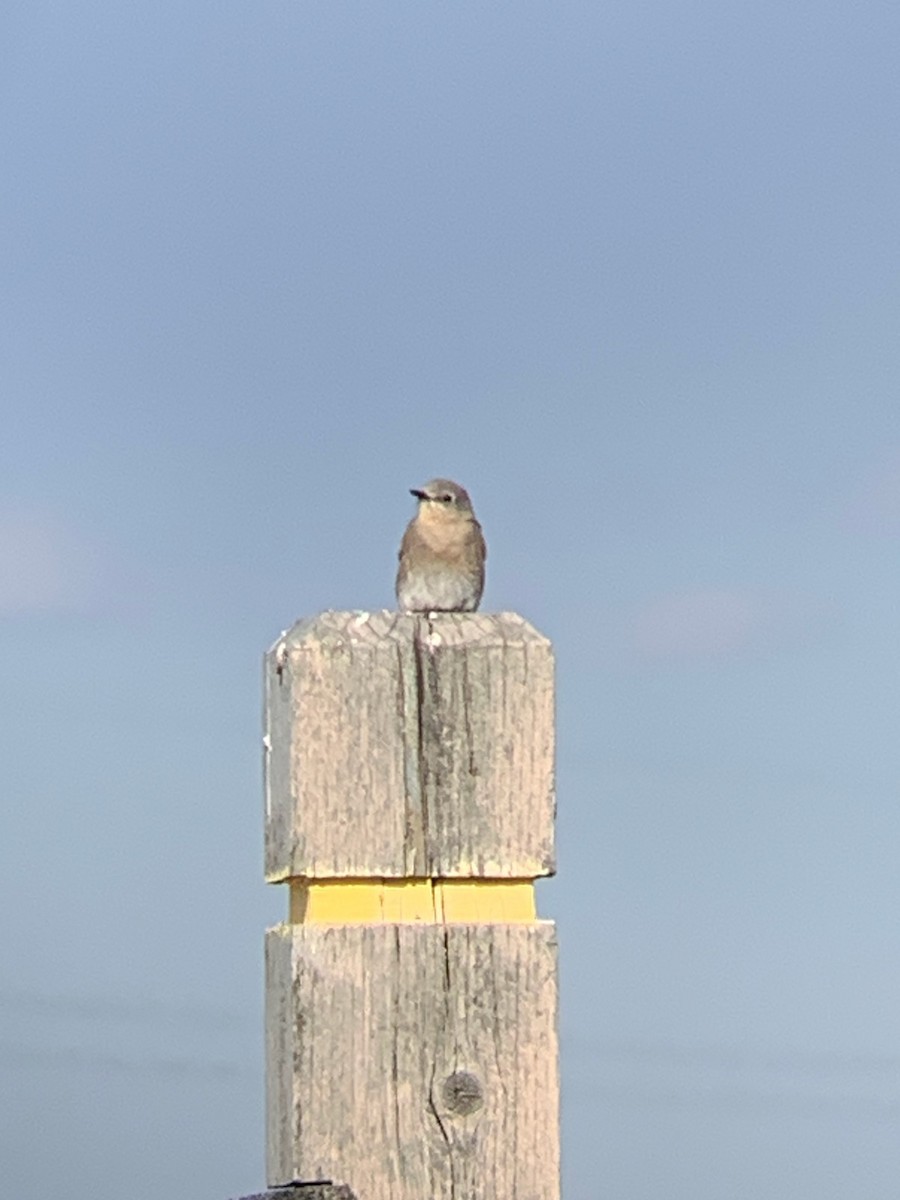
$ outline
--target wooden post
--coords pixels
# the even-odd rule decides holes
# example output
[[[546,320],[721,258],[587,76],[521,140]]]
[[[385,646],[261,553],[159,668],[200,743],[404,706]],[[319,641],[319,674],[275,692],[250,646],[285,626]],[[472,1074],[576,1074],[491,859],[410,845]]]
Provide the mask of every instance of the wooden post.
[[[266,873],[269,881],[289,885],[289,921],[267,932],[267,1167],[269,1187],[318,1179],[348,1186],[359,1200],[559,1200],[556,940],[553,923],[536,920],[533,880],[554,870],[553,657],[548,641],[516,614],[437,614],[426,616],[330,612],[297,623],[266,655]]]

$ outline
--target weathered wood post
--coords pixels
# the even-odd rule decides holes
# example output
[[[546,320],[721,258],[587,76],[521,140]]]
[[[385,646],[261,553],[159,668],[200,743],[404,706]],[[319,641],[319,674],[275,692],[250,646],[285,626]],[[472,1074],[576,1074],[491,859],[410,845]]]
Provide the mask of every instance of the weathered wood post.
[[[516,614],[327,613],[297,623],[266,654],[266,879],[289,887],[289,921],[267,932],[267,1170],[269,1187],[323,1179],[347,1186],[359,1200],[559,1200],[556,927],[535,917],[534,879],[554,871],[554,723],[553,661],[550,643]]]

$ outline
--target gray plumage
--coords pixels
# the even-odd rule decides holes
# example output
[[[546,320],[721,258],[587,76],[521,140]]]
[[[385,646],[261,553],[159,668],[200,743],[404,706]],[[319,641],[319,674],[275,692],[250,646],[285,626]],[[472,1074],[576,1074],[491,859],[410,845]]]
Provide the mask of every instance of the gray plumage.
[[[438,478],[411,492],[418,500],[418,511],[407,527],[400,546],[396,593],[400,610],[407,612],[438,611],[476,611],[484,586],[484,567],[487,551],[480,524],[476,518],[466,489],[450,480]]]

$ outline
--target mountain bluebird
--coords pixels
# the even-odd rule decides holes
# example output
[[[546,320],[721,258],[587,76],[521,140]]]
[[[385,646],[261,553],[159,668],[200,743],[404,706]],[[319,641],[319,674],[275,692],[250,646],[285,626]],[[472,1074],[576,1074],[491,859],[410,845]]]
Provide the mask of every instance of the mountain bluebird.
[[[469,496],[464,488],[451,480],[437,478],[410,493],[418,498],[418,512],[406,528],[400,547],[396,591],[399,608],[405,612],[471,612],[477,609],[483,591],[486,548],[480,525],[475,516]]]

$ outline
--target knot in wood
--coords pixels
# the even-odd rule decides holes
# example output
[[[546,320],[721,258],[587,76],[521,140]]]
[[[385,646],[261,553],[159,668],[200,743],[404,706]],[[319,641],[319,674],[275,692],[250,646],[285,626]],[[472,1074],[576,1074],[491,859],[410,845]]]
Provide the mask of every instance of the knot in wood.
[[[445,1079],[443,1085],[443,1099],[449,1111],[457,1115],[464,1116],[468,1115],[482,1107],[484,1100],[483,1089],[480,1081],[472,1072],[462,1071],[456,1071]]]

